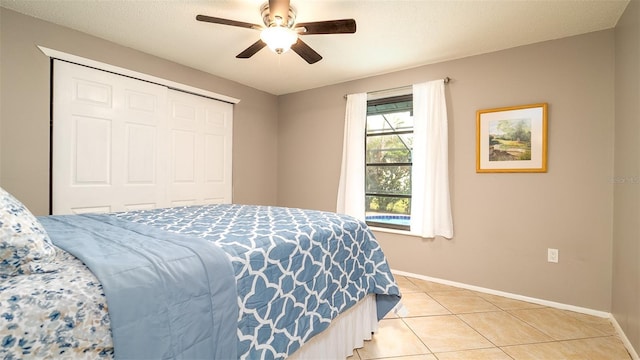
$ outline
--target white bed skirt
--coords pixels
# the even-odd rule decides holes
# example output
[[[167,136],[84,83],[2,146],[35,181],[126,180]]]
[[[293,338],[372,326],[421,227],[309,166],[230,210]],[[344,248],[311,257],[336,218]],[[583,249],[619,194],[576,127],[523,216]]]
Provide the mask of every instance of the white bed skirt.
[[[377,331],[378,325],[375,294],[370,294],[355,305],[334,319],[327,329],[314,337],[288,358],[297,360],[314,359],[345,359],[353,354],[353,349],[364,347],[364,341],[372,339],[372,333]]]

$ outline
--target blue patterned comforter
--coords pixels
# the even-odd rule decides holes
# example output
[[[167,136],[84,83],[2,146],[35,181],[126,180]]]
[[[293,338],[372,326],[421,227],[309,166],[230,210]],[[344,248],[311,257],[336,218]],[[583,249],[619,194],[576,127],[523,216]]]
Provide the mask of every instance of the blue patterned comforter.
[[[248,359],[267,358],[282,358],[294,352],[316,334],[327,328],[331,320],[369,294],[376,293],[380,319],[399,299],[399,292],[382,251],[367,225],[351,217],[327,212],[263,206],[229,205],[211,205],[118,213],[109,215],[118,219],[145,225],[168,232],[199,237],[216,244],[223,250],[233,266],[237,288],[238,321],[237,334],[239,357]],[[113,353],[109,328],[110,323],[100,283],[74,258],[63,252],[48,272],[0,280],[0,330],[10,329],[10,334],[0,339],[0,354],[10,359],[23,357],[23,353],[40,356],[79,358],[111,357]]]

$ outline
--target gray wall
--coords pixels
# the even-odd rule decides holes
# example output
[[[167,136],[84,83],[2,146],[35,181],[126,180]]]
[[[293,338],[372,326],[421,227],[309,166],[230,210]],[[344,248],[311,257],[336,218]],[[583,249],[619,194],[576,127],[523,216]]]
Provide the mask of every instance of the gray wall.
[[[234,108],[233,163],[233,198],[236,203],[275,204],[277,197],[277,141],[277,97],[273,95],[186,67],[88,35],[20,14],[0,7],[0,52],[1,56],[0,73],[0,185],[20,199],[37,215],[48,214],[49,184],[49,125],[50,69],[49,58],[38,49],[38,45],[84,57],[237,98],[242,100]]]
[[[616,113],[615,134],[614,205],[612,313],[637,351],[640,351],[640,114],[640,1],[632,0],[628,6],[615,30],[616,52],[616,90],[615,109]]]
[[[334,210],[340,168],[345,101],[343,94],[392,88],[449,76],[454,80],[447,86],[452,202],[455,236],[452,240],[430,239],[376,232],[391,265],[395,269],[603,311],[611,310],[612,247],[614,90],[614,30],[609,30],[466,58],[292,94],[279,97],[278,204],[289,206]],[[476,110],[540,102],[549,103],[548,172],[536,174],[476,174],[475,169]],[[559,249],[559,264],[548,263],[546,258],[549,247]]]

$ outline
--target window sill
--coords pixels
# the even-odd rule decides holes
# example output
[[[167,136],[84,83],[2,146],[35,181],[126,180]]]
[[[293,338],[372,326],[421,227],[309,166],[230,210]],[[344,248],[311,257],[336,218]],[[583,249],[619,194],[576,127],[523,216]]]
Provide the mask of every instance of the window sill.
[[[418,236],[419,238],[420,234],[414,233],[408,230],[403,230],[380,227],[370,226],[368,227],[373,231],[403,235],[408,236]]]

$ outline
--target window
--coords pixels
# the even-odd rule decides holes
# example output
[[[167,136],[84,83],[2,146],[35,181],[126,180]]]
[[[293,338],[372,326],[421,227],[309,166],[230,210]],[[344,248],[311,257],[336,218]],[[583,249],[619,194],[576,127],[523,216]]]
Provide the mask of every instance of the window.
[[[413,138],[413,103],[412,94],[367,101],[365,172],[365,202],[366,220],[369,225],[410,231],[411,200],[411,185]]]
[[[374,93],[348,94],[345,112],[345,126],[343,146],[343,156],[336,205],[336,211],[364,220],[369,215],[369,225],[392,227],[410,231],[410,235],[432,238],[436,236],[453,238],[453,226],[449,193],[448,130],[444,80],[435,80],[401,88],[391,89]],[[383,216],[402,217],[410,223],[395,226]],[[392,98],[390,94],[397,95],[412,94],[411,98]],[[366,101],[383,98],[383,93],[388,97],[381,101]],[[405,153],[404,159],[399,155]]]

